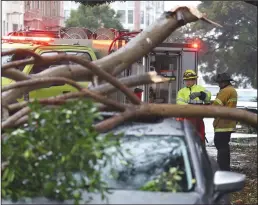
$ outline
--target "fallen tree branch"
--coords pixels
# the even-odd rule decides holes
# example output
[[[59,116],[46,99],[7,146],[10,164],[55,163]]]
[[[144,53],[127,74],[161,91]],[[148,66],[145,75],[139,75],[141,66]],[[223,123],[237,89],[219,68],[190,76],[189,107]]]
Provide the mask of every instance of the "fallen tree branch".
[[[126,121],[135,119],[143,116],[148,117],[152,116],[169,117],[197,117],[214,118],[218,117],[231,120],[237,120],[244,123],[248,124],[254,127],[257,127],[257,114],[252,113],[244,110],[232,108],[213,106],[186,105],[160,104],[144,104],[139,106],[135,106],[134,109],[128,110],[119,116],[115,116],[99,123],[96,126],[97,131],[102,132],[106,132],[118,125]]]
[[[142,85],[161,83],[168,82],[170,78],[166,78],[159,75],[154,71],[139,75],[133,75],[128,77],[120,78],[119,80],[120,82],[128,87],[132,87]],[[100,85],[90,90],[101,93],[106,95],[116,91],[115,87],[107,83]]]
[[[132,103],[136,104],[140,104],[141,102],[135,94],[129,89],[118,81],[117,79],[106,72],[100,69],[95,65],[89,61],[84,60],[76,56],[68,55],[60,55],[56,58],[59,60],[63,60],[72,61],[84,66],[85,66],[85,68],[89,69],[95,74],[101,77],[118,89],[122,91],[128,98]],[[22,96],[23,94],[36,89],[42,88],[42,86],[49,86],[49,83],[51,80],[40,83],[36,83],[36,79],[41,79],[39,78],[35,78],[35,80],[31,81],[30,80],[31,84],[37,85],[38,86],[24,88],[20,93],[17,93],[16,90],[12,92],[7,93],[7,94],[3,93],[2,97],[4,101],[9,102],[18,98]],[[9,89],[13,87],[17,87],[17,85],[10,85],[9,84]],[[22,82],[18,84],[21,85],[25,86],[27,84]],[[69,82],[74,84],[76,82],[69,80]]]

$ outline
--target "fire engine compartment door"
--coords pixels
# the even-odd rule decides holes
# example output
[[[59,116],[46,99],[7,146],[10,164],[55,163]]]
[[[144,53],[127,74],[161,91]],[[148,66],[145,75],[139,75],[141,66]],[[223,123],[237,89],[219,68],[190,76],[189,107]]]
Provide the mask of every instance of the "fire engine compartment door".
[[[184,87],[183,76],[184,72],[189,69],[194,70],[197,74],[198,76],[198,52],[194,51],[186,50],[188,51],[183,50],[185,51],[182,51],[181,58],[182,69],[179,69],[179,73],[178,88],[180,89]]]
[[[162,51],[158,52],[152,53],[145,57],[145,61],[144,66],[146,70],[146,72],[152,71],[156,71],[161,76],[169,78],[171,80],[168,82],[156,84],[145,85],[144,88],[144,100],[145,102],[154,103],[170,103],[175,104],[176,102],[176,97],[178,90],[178,73],[180,66],[180,52],[176,51]]]

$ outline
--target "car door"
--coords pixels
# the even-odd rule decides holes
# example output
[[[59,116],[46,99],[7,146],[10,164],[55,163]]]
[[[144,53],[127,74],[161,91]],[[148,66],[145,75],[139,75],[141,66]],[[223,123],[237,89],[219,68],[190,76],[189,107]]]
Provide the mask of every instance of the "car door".
[[[52,85],[47,88],[44,88],[33,91],[29,93],[29,99],[34,98],[38,99],[51,97],[59,95],[70,92],[73,92],[77,90],[77,89],[67,84],[61,83],[53,83]],[[52,56],[58,54],[64,53],[69,55],[73,55],[80,56],[86,59],[92,61],[91,57],[87,51],[83,50],[69,49],[64,49],[66,50],[61,50],[43,51],[39,54],[42,56]],[[75,64],[69,61],[62,61],[54,63],[50,65],[39,66],[35,67],[33,66],[29,74],[36,74],[41,72],[49,68],[54,67],[60,65],[70,65]],[[78,82],[81,84],[85,87],[87,87],[88,83],[89,82]]]

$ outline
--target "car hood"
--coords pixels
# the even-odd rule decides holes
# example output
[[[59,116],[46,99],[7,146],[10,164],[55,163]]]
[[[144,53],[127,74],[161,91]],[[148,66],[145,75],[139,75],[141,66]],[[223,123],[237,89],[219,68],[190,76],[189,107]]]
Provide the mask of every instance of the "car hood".
[[[109,194],[105,200],[101,200],[100,194],[90,194],[86,193],[82,195],[83,199],[82,204],[84,204],[88,197],[92,197],[92,200],[86,204],[200,204],[199,196],[196,192],[184,193],[180,193],[158,192],[135,191],[120,190],[116,190]],[[60,202],[51,200],[42,197],[40,198],[34,198],[28,201],[20,201],[12,204],[18,204],[19,203],[26,204],[24,203],[31,204],[73,204],[73,200],[68,200],[64,202]],[[11,204],[10,202],[6,200],[2,200],[2,204]]]

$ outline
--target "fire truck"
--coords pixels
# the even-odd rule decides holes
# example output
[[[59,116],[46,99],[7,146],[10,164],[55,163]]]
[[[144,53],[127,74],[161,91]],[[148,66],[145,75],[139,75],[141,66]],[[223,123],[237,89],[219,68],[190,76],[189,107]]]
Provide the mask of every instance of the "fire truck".
[[[156,71],[160,75],[169,79],[170,80],[164,83],[139,86],[137,88],[143,91],[141,96],[140,96],[143,102],[165,103],[176,103],[176,95],[179,89],[183,88],[183,74],[186,69],[192,69],[198,72],[198,61],[199,43],[194,41],[186,43],[177,43],[163,42],[155,48],[147,55],[143,57],[124,71],[117,77],[122,77],[140,74],[151,71]],[[73,27],[71,28],[63,28],[58,31],[45,31],[33,30],[14,32],[2,37],[2,43],[9,44],[14,48],[16,44],[35,44],[40,46],[44,45],[45,47],[53,50],[57,46],[76,46],[90,50],[91,48],[94,52],[94,56],[88,59],[94,60],[101,58],[113,52],[122,47],[138,34],[142,31],[130,32],[127,30],[121,30],[101,28],[93,32],[86,28],[81,28]],[[121,102],[125,102],[128,100],[119,92],[115,92],[112,97]],[[69,50],[69,47],[65,48]]]

